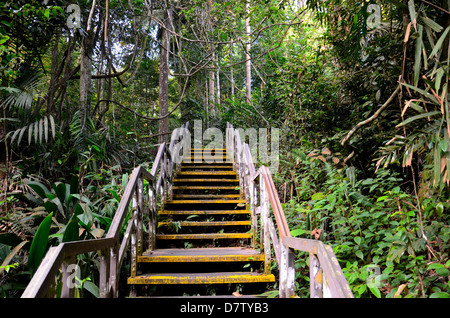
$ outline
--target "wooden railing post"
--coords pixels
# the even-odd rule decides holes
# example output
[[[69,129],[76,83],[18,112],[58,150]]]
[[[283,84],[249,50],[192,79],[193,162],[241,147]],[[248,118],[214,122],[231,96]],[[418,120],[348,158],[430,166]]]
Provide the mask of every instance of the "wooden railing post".
[[[109,273],[110,267],[110,253],[109,249],[106,249],[101,251],[100,262],[100,269],[99,290],[99,297],[101,298],[105,298],[109,297],[109,277],[110,271]]]
[[[136,276],[137,268],[137,254],[138,244],[137,240],[138,240],[136,229],[137,229],[138,223],[137,216],[138,214],[137,199],[135,194],[132,199],[132,218],[131,222],[134,222],[134,228],[135,228],[131,233],[131,267],[130,274],[131,278]]]
[[[149,184],[148,196],[149,204],[149,222],[148,226],[149,230],[149,250],[154,250],[155,246],[156,236],[156,213],[157,215],[156,197],[157,195],[155,191],[155,185],[153,181]]]
[[[271,248],[270,241],[270,233],[269,222],[270,214],[269,203],[269,199],[265,188],[265,184],[264,179],[260,176],[260,202],[261,224],[261,238],[263,242],[265,259],[265,266],[264,270],[267,275],[270,271]]]
[[[61,298],[73,298],[74,296],[75,286],[77,283],[75,276],[72,282],[72,274],[70,269],[72,264],[76,266],[76,257],[72,256],[70,257],[65,258],[62,264],[62,283]]]
[[[288,247],[281,243],[280,246],[280,258],[281,264],[279,264],[280,274],[280,298],[289,298],[295,295],[295,276],[294,257],[294,253],[292,249]]]
[[[143,249],[143,225],[142,220],[143,222],[144,201],[144,197],[143,178],[139,176],[137,184],[137,206],[136,221],[137,243],[137,255],[142,255]]]
[[[311,252],[310,253],[310,298],[323,298],[323,272],[318,259],[315,253]]]
[[[110,254],[110,277],[109,290],[110,294],[109,296],[113,298],[117,298],[118,296],[118,275],[119,277],[118,258],[119,246],[116,241],[113,247],[112,246],[109,250]]]

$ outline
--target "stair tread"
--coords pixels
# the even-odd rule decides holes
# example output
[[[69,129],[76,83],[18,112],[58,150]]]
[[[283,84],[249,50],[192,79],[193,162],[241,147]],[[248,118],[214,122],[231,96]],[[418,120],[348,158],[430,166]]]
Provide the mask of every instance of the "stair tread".
[[[245,238],[251,238],[251,233],[201,233],[199,234],[157,234],[156,237],[157,239],[166,240],[173,240],[182,239],[186,240],[193,239],[222,239]]]
[[[175,199],[198,199],[202,198],[206,199],[211,198],[221,199],[228,198],[239,198],[240,196],[240,194],[176,194],[174,195]]]
[[[190,175],[236,175],[236,172],[232,171],[180,171],[182,172],[178,172],[177,176]]]
[[[174,183],[181,182],[187,183],[185,182],[239,182],[239,179],[219,179],[221,178],[215,179],[199,179],[201,178],[195,179],[187,179],[189,178],[183,179],[176,179],[177,178],[173,179],[173,181]]]
[[[226,203],[246,203],[246,200],[242,200],[240,199],[236,200],[230,199],[223,200],[212,199],[208,200],[166,200],[165,202],[166,206],[168,204],[208,204],[215,203],[213,204]]]
[[[221,169],[226,168],[230,169],[234,167],[233,166],[232,164],[227,165],[229,166],[210,164],[195,164],[190,166],[184,165],[181,166],[181,169],[189,168],[190,169]]]
[[[175,190],[240,190],[238,189],[240,188],[236,189],[236,186],[173,186],[172,189]]]
[[[180,224],[179,225],[183,227],[184,226],[188,227],[189,226],[230,226],[247,225],[251,225],[251,221],[182,221],[178,223]],[[160,222],[159,221],[158,226],[170,225],[169,224],[173,222],[169,221],[167,222]]]
[[[248,210],[174,210],[165,210],[163,211],[159,211],[158,214],[163,215],[205,215],[224,214],[249,214],[252,212]]]
[[[274,275],[255,272],[216,272],[212,273],[159,273],[145,274],[128,278],[128,284],[210,284],[233,283],[268,282],[274,282],[275,278]]]
[[[143,255],[138,257],[138,262],[220,262],[243,261],[264,261],[264,254],[262,254],[258,251],[252,248],[232,247],[221,247],[219,248],[177,248],[159,249],[144,252]]]

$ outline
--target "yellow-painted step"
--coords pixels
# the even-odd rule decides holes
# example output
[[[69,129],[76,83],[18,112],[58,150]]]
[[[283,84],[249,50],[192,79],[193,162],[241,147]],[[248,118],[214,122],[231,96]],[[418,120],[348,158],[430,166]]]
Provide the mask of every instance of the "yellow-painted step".
[[[177,223],[182,227],[204,226],[244,226],[251,225],[251,221],[182,221]],[[158,222],[158,227],[163,226],[167,226],[171,224],[173,222],[167,221],[169,222],[162,221],[164,222]]]
[[[173,185],[172,190],[206,190],[210,191],[217,190],[239,190],[239,187],[235,186],[174,186]]]
[[[142,275],[128,278],[128,284],[214,284],[239,283],[275,282],[275,277],[271,274],[265,274],[253,272],[219,272],[215,273],[163,273]]]
[[[163,215],[208,215],[229,214],[251,214],[251,210],[165,210],[161,211],[158,211],[158,214]]]
[[[228,203],[245,204],[247,200],[235,200],[231,199],[227,200],[216,200],[212,199],[210,200],[167,200],[165,201],[166,205],[171,204],[217,204]]]
[[[176,194],[172,196],[175,199],[227,199],[240,198],[240,194]]]
[[[232,171],[180,171],[182,172],[178,172],[177,176],[208,176],[227,175],[236,175],[236,172]]]
[[[197,178],[199,179],[183,179],[175,178],[174,180],[173,178],[173,183],[188,183],[186,182],[193,183],[199,183],[203,182],[212,183],[218,183],[216,182],[222,183],[226,182],[233,183],[239,182],[239,179],[220,179],[222,178],[214,179],[203,179]]]
[[[156,239],[165,240],[177,240],[208,239],[240,239],[251,238],[251,233],[203,233],[199,234],[158,234],[156,235]]]
[[[159,249],[144,252],[142,256],[138,256],[138,262],[149,263],[172,262],[244,262],[253,261],[257,262],[264,261],[264,254],[262,254],[258,251],[252,248],[236,247],[222,247],[218,248],[179,248]]]

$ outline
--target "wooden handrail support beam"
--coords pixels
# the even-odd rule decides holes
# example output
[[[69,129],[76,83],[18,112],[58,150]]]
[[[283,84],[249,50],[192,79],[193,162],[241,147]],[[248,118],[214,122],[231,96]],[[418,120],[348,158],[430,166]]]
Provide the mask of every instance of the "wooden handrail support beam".
[[[180,136],[177,129],[172,137],[170,147],[165,143],[160,144],[157,154],[150,172],[140,166],[135,168],[130,176],[126,187],[107,234],[103,238],[88,240],[62,243],[57,246],[50,248],[21,297],[26,298],[39,298],[49,296],[49,287],[55,283],[55,277],[62,267],[63,275],[61,297],[73,297],[74,286],[71,286],[66,272],[69,264],[76,262],[77,255],[93,252],[100,253],[100,276],[99,287],[100,297],[118,297],[118,276],[125,255],[131,243],[131,276],[136,274],[137,257],[143,253],[143,216],[145,212],[149,217],[149,248],[153,250],[156,233],[156,218],[159,193],[159,204],[163,205],[165,198],[170,195],[172,173],[175,166],[171,151],[175,143],[180,142]],[[132,215],[123,234],[122,230],[126,217],[130,211],[130,203],[132,203]],[[145,192],[144,186],[144,179],[149,183]],[[188,129],[190,123],[187,123],[180,128]]]
[[[310,256],[310,298],[353,298],[353,295],[331,247],[318,240],[314,240],[292,237],[272,177],[268,168],[262,165],[256,172],[249,148],[246,143],[242,144],[238,130],[233,128],[231,124],[227,123],[226,139],[227,153],[232,154],[235,168],[239,176],[241,190],[245,193],[250,200],[250,206],[254,224],[259,215],[261,223],[260,230],[261,246],[264,250],[266,261],[265,270],[269,272],[272,246],[275,253],[275,258],[278,264],[280,272],[280,279],[279,286],[281,298],[293,297],[295,283],[294,250],[308,252]],[[275,220],[276,228],[270,213],[270,207]],[[256,225],[253,225],[253,233],[256,233]]]

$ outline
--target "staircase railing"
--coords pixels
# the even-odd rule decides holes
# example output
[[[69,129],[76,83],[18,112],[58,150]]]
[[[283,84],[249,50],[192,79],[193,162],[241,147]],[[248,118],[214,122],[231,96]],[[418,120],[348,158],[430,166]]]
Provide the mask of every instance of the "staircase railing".
[[[295,269],[294,265],[295,257],[294,249],[309,253],[310,281],[310,298],[353,298],[353,294],[331,247],[317,240],[292,237],[272,177],[268,168],[263,166],[256,170],[248,144],[241,141],[239,131],[227,122],[226,140],[227,156],[234,158],[234,166],[239,176],[241,189],[245,192],[252,215],[253,246],[257,247],[256,234],[258,230],[258,219],[260,219],[260,243],[265,255],[265,270],[267,274],[270,270],[271,252],[273,246],[275,258],[279,268],[279,294],[281,298],[293,297],[295,293]],[[272,210],[276,225],[275,227],[270,210]]]
[[[66,298],[74,296],[73,267],[68,266],[76,263],[76,256],[82,254],[93,252],[99,254],[100,258],[99,281],[99,297],[118,297],[118,283],[121,266],[129,247],[131,247],[131,276],[136,276],[137,257],[142,254],[144,247],[143,225],[144,215],[148,215],[148,249],[153,250],[155,246],[156,230],[156,219],[158,204],[162,206],[166,197],[170,193],[173,172],[180,160],[174,161],[171,154],[175,144],[183,140],[179,128],[173,132],[170,145],[163,143],[159,145],[157,154],[150,172],[141,166],[135,168],[130,176],[118,207],[105,238],[62,243],[55,247],[51,247],[45,256],[24,292],[22,298],[55,297],[56,278],[58,271],[62,272],[62,282],[61,297]],[[188,129],[190,123],[186,123],[181,128]]]

